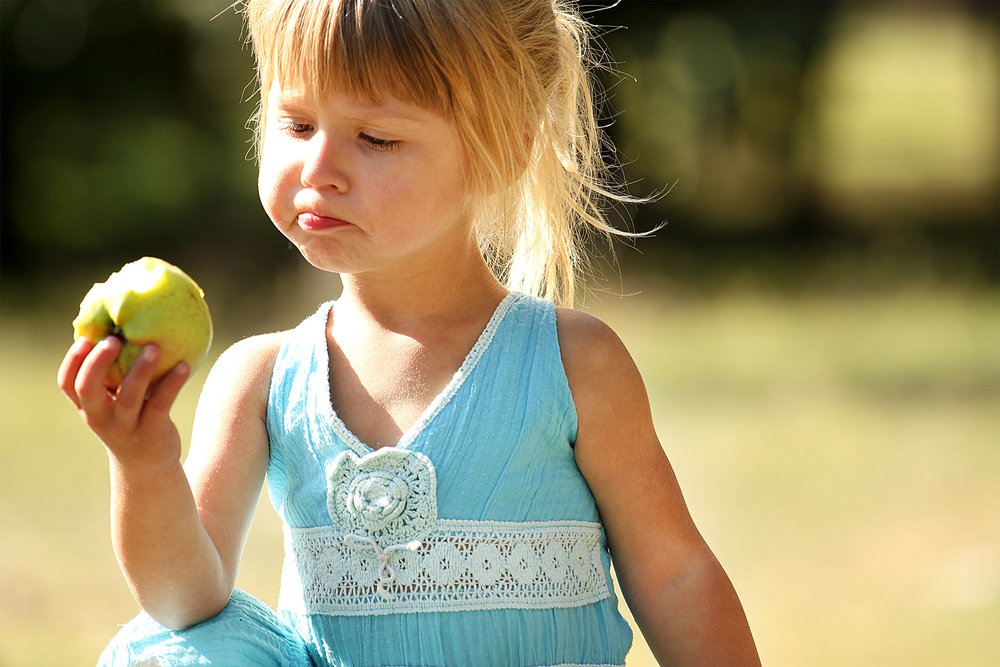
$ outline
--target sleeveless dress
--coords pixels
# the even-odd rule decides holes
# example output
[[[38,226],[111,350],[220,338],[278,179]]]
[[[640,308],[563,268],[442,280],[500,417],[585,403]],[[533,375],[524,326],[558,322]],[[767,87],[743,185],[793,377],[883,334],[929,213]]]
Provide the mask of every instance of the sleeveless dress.
[[[605,535],[593,497],[573,458],[577,419],[559,350],[553,304],[515,292],[504,299],[454,377],[395,446],[373,451],[350,431],[331,406],[326,328],[333,302],[327,303],[288,334],[276,358],[268,404],[267,425],[271,449],[267,475],[271,500],[284,525],[285,553],[277,617],[270,620],[263,637],[290,631],[303,645],[282,646],[274,663],[234,659],[231,664],[275,664],[304,648],[313,664],[346,666],[489,665],[622,665],[632,640],[631,630],[618,611]]]

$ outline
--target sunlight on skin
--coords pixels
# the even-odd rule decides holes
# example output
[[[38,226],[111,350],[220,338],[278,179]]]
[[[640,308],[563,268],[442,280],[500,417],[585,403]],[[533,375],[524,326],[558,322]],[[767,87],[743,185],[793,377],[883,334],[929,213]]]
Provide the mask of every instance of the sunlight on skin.
[[[673,460],[689,506],[741,595],[765,664],[833,666],[844,664],[946,664],[991,658],[992,630],[1000,621],[999,530],[986,531],[983,513],[991,508],[998,460],[996,406],[1000,395],[999,358],[989,343],[1000,326],[994,296],[944,291],[919,295],[868,295],[841,312],[833,299],[814,297],[793,301],[757,294],[681,303],[662,293],[605,302],[599,309],[632,348],[648,385],[662,442]],[[23,407],[0,412],[5,443],[0,449],[0,522],[13,549],[0,550],[0,664],[32,665],[91,664],[117,627],[135,614],[135,606],[117,568],[108,538],[107,458],[51,382],[55,364],[69,334],[68,322],[51,332],[30,319],[6,317],[0,347],[0,405]],[[268,603],[276,604],[282,550],[280,526],[264,495],[248,543],[238,584]],[[182,393],[174,413],[182,433],[189,432],[203,369]],[[780,368],[746,364],[745,356],[770,355],[776,340],[793,363]],[[627,664],[631,667],[654,665],[638,634]],[[920,336],[912,336],[914,319],[922,321]],[[60,641],[51,641],[52,627],[60,627]],[[884,355],[866,351],[873,340]]]

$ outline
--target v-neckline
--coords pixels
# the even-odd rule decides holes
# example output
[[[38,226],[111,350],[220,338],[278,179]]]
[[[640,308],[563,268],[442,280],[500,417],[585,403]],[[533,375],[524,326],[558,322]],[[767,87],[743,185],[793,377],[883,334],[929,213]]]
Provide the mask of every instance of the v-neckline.
[[[329,302],[323,310],[325,316],[319,318],[322,328],[319,336],[316,367],[313,372],[317,375],[313,385],[320,394],[321,408],[325,418],[341,441],[357,454],[363,456],[386,448],[406,449],[415,441],[437,415],[452,399],[478,364],[480,360],[491,344],[495,334],[510,308],[522,295],[517,292],[511,292],[502,299],[483,330],[457,370],[447,384],[431,401],[418,418],[401,436],[395,445],[373,448],[356,436],[341,418],[333,406],[330,382],[330,357],[326,334],[330,315],[335,306],[335,301]]]

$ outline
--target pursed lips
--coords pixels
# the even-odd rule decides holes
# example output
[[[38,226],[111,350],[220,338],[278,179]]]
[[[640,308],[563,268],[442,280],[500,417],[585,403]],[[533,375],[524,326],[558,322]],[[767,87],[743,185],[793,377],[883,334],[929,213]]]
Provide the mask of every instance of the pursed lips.
[[[305,231],[312,232],[323,231],[348,226],[349,222],[333,217],[325,216],[312,212],[301,212],[296,217],[296,222],[299,227]]]

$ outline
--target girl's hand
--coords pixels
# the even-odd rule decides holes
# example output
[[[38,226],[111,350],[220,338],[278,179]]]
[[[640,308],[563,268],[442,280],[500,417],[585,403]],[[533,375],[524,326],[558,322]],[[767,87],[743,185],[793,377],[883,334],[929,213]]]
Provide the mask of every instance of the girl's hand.
[[[152,377],[160,352],[154,344],[144,347],[137,361],[116,390],[109,389],[105,384],[106,377],[121,350],[121,341],[111,336],[95,345],[84,339],[76,341],[66,355],[58,371],[58,385],[77,409],[84,423],[101,439],[111,456],[121,465],[132,468],[177,464],[181,454],[180,437],[177,429],[169,416],[169,411],[191,372],[186,363],[179,364],[157,383],[152,385]]]

